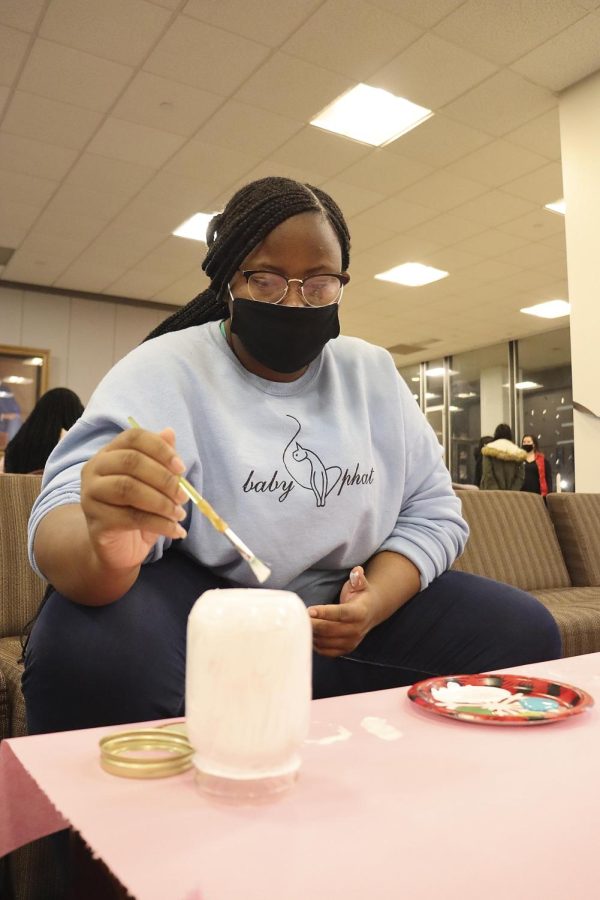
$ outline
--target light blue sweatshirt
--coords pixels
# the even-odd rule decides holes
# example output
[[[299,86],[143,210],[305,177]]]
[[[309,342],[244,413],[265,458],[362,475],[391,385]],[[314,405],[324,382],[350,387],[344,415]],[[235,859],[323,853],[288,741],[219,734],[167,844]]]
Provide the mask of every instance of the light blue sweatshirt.
[[[30,560],[40,575],[32,552],[35,530],[46,512],[60,505],[79,502],[81,465],[125,428],[130,414],[148,431],[174,427],[177,451],[187,466],[186,477],[260,559],[272,568],[266,587],[295,590],[307,604],[334,601],[351,568],[384,549],[410,558],[420,571],[422,589],[448,568],[463,549],[468,533],[438,442],[387,351],[356,338],[342,337],[330,341],[302,377],[290,383],[270,382],[248,372],[234,356],[216,322],[163,335],[141,345],[116,364],[96,389],[82,417],[53,451],[45,469],[42,491],[32,510],[29,529]],[[253,573],[226,539],[190,504],[181,548],[211,570],[241,586],[257,587]],[[157,560],[172,541],[159,536],[146,562]]]

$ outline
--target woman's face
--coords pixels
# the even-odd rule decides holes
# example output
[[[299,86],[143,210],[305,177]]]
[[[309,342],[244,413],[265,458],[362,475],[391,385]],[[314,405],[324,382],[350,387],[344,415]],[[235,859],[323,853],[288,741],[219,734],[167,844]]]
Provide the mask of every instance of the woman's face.
[[[522,443],[521,444],[522,448],[529,452],[533,452],[535,449],[535,443],[533,437],[529,435],[524,435],[522,439]]]
[[[305,212],[289,218],[273,229],[266,237],[241,263],[240,270],[269,271],[282,275],[287,279],[305,279],[312,275],[323,274],[341,274],[341,248],[336,232],[325,216],[319,212]],[[227,333],[234,352],[246,369],[262,377],[276,381],[291,381],[300,376],[306,368],[285,375],[267,368],[250,355],[236,334],[232,333],[227,322]],[[233,307],[233,298],[251,299],[246,280],[238,270],[229,284],[231,295],[226,297],[231,317]],[[292,282],[280,306],[305,306],[298,282]]]

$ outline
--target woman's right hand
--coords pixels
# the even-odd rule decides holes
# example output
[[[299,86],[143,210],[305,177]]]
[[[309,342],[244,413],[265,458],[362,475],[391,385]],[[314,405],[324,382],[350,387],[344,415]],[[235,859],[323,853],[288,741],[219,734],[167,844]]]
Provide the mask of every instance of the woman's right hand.
[[[137,427],[122,432],[83,466],[81,476],[81,505],[86,521],[92,547],[100,563],[110,569],[129,569],[141,564],[160,535],[176,540],[185,537],[186,533],[179,523],[185,516],[185,511],[181,505],[187,498],[177,480],[185,470],[184,464],[175,452],[175,432],[169,427],[157,434]]]

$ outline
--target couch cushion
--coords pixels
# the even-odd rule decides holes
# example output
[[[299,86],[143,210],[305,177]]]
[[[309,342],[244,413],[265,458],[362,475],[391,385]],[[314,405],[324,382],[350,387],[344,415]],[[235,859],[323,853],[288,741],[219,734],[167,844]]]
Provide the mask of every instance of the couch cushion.
[[[572,656],[600,651],[600,587],[574,587],[561,590],[545,590],[532,592],[546,607],[552,614],[559,627],[563,643],[563,657]]]
[[[454,564],[455,569],[489,577],[530,591],[566,587],[570,585],[570,579],[549,514],[540,495],[516,491],[460,491],[463,515],[470,527],[471,534],[464,553]]]
[[[4,674],[0,666],[0,741],[7,737],[10,737],[10,710],[8,688]]]
[[[600,494],[561,493],[548,495],[548,507],[571,579],[573,585],[582,586],[600,586]]]
[[[10,737],[17,737],[27,734],[24,702],[21,690],[21,677],[23,670],[23,666],[17,662],[22,653],[20,638],[13,637],[0,639],[0,668],[6,683],[8,704],[9,725]]]
[[[41,486],[41,475],[2,474],[0,478],[0,638],[20,634],[24,626],[35,614],[43,596],[45,585],[30,568],[27,555],[27,524],[31,508]]]

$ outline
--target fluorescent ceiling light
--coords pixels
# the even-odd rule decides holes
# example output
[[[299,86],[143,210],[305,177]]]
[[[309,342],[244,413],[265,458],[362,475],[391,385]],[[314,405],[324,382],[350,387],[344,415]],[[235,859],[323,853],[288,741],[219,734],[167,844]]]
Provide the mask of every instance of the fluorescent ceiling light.
[[[182,237],[206,243],[206,234],[208,225],[210,221],[216,213],[197,213],[185,221],[171,233],[175,236]]]
[[[407,286],[420,286],[440,280],[448,276],[449,272],[441,270],[420,263],[411,262],[402,264],[391,269],[375,275],[375,279],[399,284]]]
[[[425,373],[427,377],[428,376],[435,377],[439,377],[443,376],[444,372],[444,367],[432,367],[434,368],[427,369]],[[454,370],[449,369],[449,375],[455,375],[459,373]]]
[[[309,124],[374,146],[384,146],[417,126],[433,115],[432,111],[403,98],[394,95],[380,88],[375,88],[361,83],[339,97],[323,110]]]
[[[425,398],[428,399],[435,399],[439,397],[439,394],[428,392],[425,393]]]
[[[17,384],[33,384],[33,379],[15,375],[12,375],[7,377],[3,378],[4,383]]]
[[[521,308],[520,312],[530,315],[551,319],[566,316],[570,314],[570,303],[562,299],[556,299],[525,308]]]
[[[463,392],[456,394],[457,398],[462,399],[469,399],[474,398],[478,396],[475,392]]]
[[[411,377],[411,381],[414,382],[418,382],[420,381],[420,377],[418,376],[414,376],[416,377]]]
[[[551,203],[545,204],[545,208],[553,212],[564,215],[566,214],[566,202],[563,197],[563,199],[558,200]]]
[[[434,406],[426,406],[426,412],[434,412],[443,410],[443,405],[438,405]],[[451,405],[448,410],[451,412],[457,412],[464,410],[460,407]]]
[[[517,382],[515,385],[516,388],[520,390],[528,390],[542,387],[544,386],[540,384],[532,381],[525,380],[527,381]]]
[[[41,357],[32,357],[27,359],[22,360],[22,365],[35,366],[42,366],[44,361]]]

